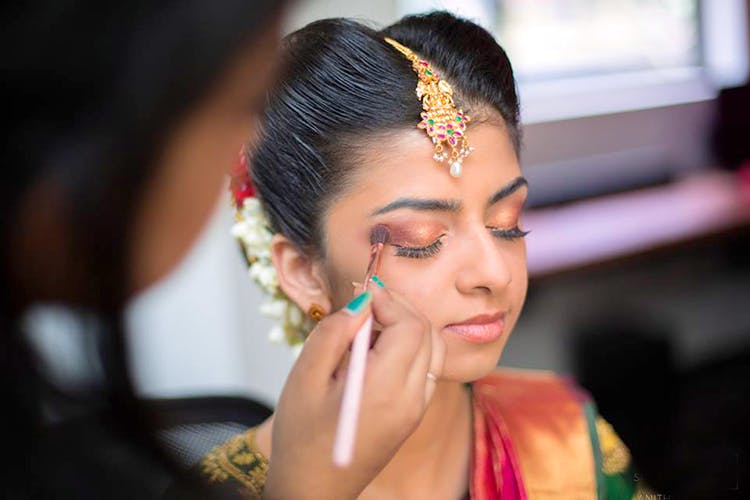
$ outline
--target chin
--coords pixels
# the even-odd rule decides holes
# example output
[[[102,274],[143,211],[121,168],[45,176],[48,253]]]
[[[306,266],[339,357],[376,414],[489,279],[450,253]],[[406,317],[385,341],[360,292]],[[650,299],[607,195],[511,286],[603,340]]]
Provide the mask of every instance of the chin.
[[[453,337],[444,337],[446,341],[446,352],[441,379],[454,382],[467,383],[473,382],[486,376],[496,369],[508,338],[508,333],[491,342],[483,344],[470,343]]]
[[[452,353],[450,348],[447,350],[441,380],[463,383],[469,383],[481,379],[496,369],[500,354],[495,352],[481,352],[468,354],[460,353]]]

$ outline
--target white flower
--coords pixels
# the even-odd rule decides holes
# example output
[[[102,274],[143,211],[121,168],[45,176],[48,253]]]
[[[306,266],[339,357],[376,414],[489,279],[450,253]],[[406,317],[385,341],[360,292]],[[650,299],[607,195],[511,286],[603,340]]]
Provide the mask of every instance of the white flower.
[[[279,320],[283,319],[287,309],[288,302],[283,300],[277,299],[273,299],[268,302],[261,304],[260,308],[260,312],[265,316],[270,318]]]
[[[289,307],[287,311],[289,323],[293,325],[301,325],[305,322],[305,317],[302,312],[298,307],[294,306],[295,307]]]
[[[269,340],[274,343],[286,343],[286,338],[284,333],[284,329],[279,325],[275,325],[269,333]]]
[[[264,291],[270,294],[272,294],[278,290],[278,278],[274,267],[270,264],[261,259],[252,264],[249,269],[249,273],[252,279],[261,286]]]
[[[255,198],[246,198],[240,208],[235,211],[237,220],[231,229],[231,234],[240,242],[249,263],[248,274],[269,297],[269,301],[261,305],[260,310],[262,314],[280,322],[272,328],[269,337],[271,341],[281,343],[285,342],[292,346],[296,356],[301,350],[302,344],[313,324],[299,308],[287,298],[279,287],[278,276],[271,260],[270,247],[273,236],[259,200]]]

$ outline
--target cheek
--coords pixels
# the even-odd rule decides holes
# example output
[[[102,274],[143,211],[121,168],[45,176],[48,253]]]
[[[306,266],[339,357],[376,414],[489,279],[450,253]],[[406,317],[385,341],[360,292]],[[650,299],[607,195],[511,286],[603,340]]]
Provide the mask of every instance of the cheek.
[[[147,187],[134,230],[135,236],[133,246],[134,289],[140,289],[163,277],[185,256],[216,208],[224,186],[226,175],[235,161],[239,150],[253,124],[246,119],[241,121],[235,113],[223,112],[214,105],[206,105],[191,116],[176,130],[164,150],[157,175]]]
[[[352,283],[354,280],[343,278],[334,280],[331,276],[331,290],[329,296],[331,303],[332,310],[335,311],[339,310],[345,306],[355,295],[355,288]]]
[[[351,300],[355,294],[354,282],[360,283],[364,278],[369,256],[369,249],[363,243],[361,248],[357,245],[351,244],[352,239],[349,235],[335,234],[329,236],[327,243],[326,270],[329,288],[329,296],[333,310],[338,310]],[[341,251],[342,248],[349,251]]]
[[[508,261],[510,268],[512,279],[509,289],[514,305],[514,323],[517,318],[524,304],[528,287],[528,273],[526,255],[526,248],[525,241],[518,242],[519,248],[514,251]]]
[[[412,307],[436,324],[440,324],[444,319],[444,310],[441,315],[442,305],[453,286],[451,282],[450,273],[441,272],[450,256],[443,252],[438,257],[423,259],[412,259],[390,255],[384,257],[380,276],[388,288],[399,294],[407,300]]]

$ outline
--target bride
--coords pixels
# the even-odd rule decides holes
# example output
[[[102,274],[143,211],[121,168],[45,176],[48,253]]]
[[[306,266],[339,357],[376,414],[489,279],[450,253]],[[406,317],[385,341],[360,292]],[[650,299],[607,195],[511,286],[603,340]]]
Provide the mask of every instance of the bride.
[[[520,168],[521,135],[518,100],[512,68],[504,51],[484,28],[446,13],[407,17],[379,32],[346,18],[317,21],[290,35],[285,42],[285,69],[266,111],[263,130],[249,163],[233,184],[239,222],[234,229],[248,256],[251,276],[269,292],[271,300],[263,309],[281,318],[273,335],[299,345],[320,317],[345,305],[362,286],[408,305],[428,321],[445,346],[444,365],[429,368],[435,391],[422,419],[391,460],[359,495],[363,499],[417,499],[632,498],[635,488],[629,454],[583,390],[552,373],[495,368],[521,311],[527,290],[526,255],[521,215],[529,187]],[[208,453],[201,466],[208,479],[223,487],[231,483],[251,496],[260,495],[274,440],[274,417]],[[360,283],[369,259],[370,229],[381,223],[391,232],[376,285]],[[307,491],[309,498],[328,498],[325,491]],[[329,455],[319,457],[320,464],[331,462]],[[377,339],[369,355],[377,356]]]

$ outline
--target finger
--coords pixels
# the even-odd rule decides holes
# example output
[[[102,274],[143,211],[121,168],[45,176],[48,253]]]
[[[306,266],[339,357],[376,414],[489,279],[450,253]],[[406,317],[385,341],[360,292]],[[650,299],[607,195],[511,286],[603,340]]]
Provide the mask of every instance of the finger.
[[[372,292],[372,304],[374,319],[385,328],[396,323],[411,312],[402,301],[396,299],[393,292],[384,287],[373,285],[369,285],[368,290]]]
[[[411,343],[408,338],[403,340],[398,340],[402,333],[420,329],[416,324],[422,321],[423,316],[412,307],[408,300],[393,290],[389,290],[374,285],[369,288],[373,293],[373,311],[376,329],[381,332],[372,349],[378,354],[388,349],[393,338],[403,349],[412,346],[411,353],[416,354],[419,339],[413,339]]]
[[[426,375],[425,392],[425,406],[428,406],[434,393],[438,382],[443,374],[444,364],[446,351],[446,347],[444,339],[439,331],[437,331],[433,328],[431,332],[431,336],[432,340],[431,345],[430,360],[428,372],[434,376],[434,380]]]
[[[409,366],[409,371],[406,382],[409,387],[422,389],[425,381],[427,372],[429,371],[431,358],[432,345],[432,335],[425,331],[421,336],[421,344],[412,361]]]
[[[417,355],[424,340],[424,335],[429,332],[430,325],[424,316],[412,308],[408,301],[393,290],[389,291],[378,287],[373,287],[373,313],[384,325],[373,348],[373,355],[384,359],[386,363],[392,363],[394,368],[399,367],[407,371]],[[401,375],[406,376],[406,371]]]
[[[344,353],[343,358],[342,358],[333,375],[333,377],[336,381],[341,383],[345,380],[345,376],[349,366],[351,355],[351,350],[347,349]]]
[[[309,377],[312,382],[325,383],[329,382],[346,355],[356,333],[360,327],[371,314],[371,294],[363,294],[352,300],[348,306],[341,310],[324,318],[311,333],[297,361],[293,370],[299,373],[304,373],[305,377]],[[353,312],[350,307],[353,303],[358,309]]]

